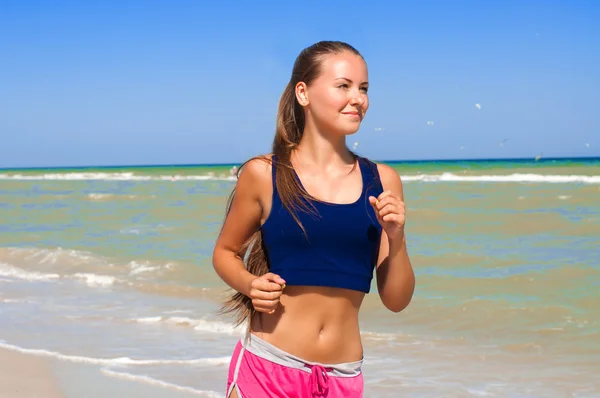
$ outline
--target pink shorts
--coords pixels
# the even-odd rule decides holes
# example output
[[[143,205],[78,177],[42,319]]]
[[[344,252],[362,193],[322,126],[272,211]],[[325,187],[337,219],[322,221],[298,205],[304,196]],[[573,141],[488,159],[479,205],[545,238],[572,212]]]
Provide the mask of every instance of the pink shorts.
[[[311,398],[315,397],[338,398],[358,398],[363,397],[364,382],[361,370],[362,361],[332,365],[327,365],[304,361],[276,347],[254,335],[249,333],[247,339],[243,339],[236,345],[229,368],[226,397],[229,398],[234,389],[239,398]]]

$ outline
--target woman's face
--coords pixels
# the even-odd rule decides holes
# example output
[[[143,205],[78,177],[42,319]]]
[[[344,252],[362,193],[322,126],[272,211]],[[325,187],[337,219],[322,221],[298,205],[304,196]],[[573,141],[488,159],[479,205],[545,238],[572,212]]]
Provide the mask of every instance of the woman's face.
[[[305,88],[304,97],[301,90],[296,91],[300,104],[304,106],[307,116],[307,125],[312,122],[318,129],[328,133],[346,135],[353,134],[357,132],[369,106],[367,91],[368,87],[368,73],[367,66],[362,57],[351,52],[345,51],[340,53],[327,55],[322,61],[321,68],[321,74]]]

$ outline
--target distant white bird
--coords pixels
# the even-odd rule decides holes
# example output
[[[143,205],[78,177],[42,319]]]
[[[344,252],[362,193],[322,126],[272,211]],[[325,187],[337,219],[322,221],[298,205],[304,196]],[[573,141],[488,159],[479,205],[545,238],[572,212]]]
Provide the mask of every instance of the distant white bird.
[[[434,125],[434,121],[427,121],[427,125]]]
[[[354,142],[353,146],[353,150],[357,150],[356,149],[359,144],[358,142]]]
[[[465,148],[466,147],[462,146],[461,145],[460,150],[464,150]]]
[[[377,127],[373,129],[375,130],[373,131],[381,131],[385,129],[382,127]]]
[[[589,148],[591,146],[589,145],[591,144],[587,143],[585,144],[586,148]]]
[[[543,155],[543,153],[538,154],[535,158],[535,161],[537,161],[541,159]]]
[[[481,105],[478,103],[476,103],[475,106],[478,110],[481,110]]]

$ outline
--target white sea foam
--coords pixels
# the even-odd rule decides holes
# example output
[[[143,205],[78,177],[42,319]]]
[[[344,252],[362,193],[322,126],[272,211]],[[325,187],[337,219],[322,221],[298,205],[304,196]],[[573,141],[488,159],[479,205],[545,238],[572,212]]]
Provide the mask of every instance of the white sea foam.
[[[25,259],[30,260],[35,259],[36,264],[46,264],[67,263],[77,265],[84,264],[90,262],[100,262],[105,263],[107,260],[100,256],[84,251],[65,249],[58,247],[54,248],[18,247],[8,247],[6,248],[0,248],[0,253],[4,257],[11,258],[16,257],[20,259]]]
[[[163,317],[159,316],[154,316],[156,317],[143,317],[134,319],[135,322],[142,323],[157,323],[161,321]]]
[[[113,276],[99,275],[91,273],[77,273],[73,275],[73,278],[84,281],[87,285],[92,287],[99,286],[105,287],[107,286],[111,286],[116,282],[117,278]]]
[[[216,321],[198,320],[193,329],[197,331],[217,333],[237,334],[242,331],[242,327],[238,327],[236,328],[229,324],[221,322]]]
[[[0,276],[5,277],[13,278],[30,281],[45,282],[54,281],[60,278],[60,274],[48,273],[43,273],[31,271],[27,271],[17,267],[4,263],[0,263]]]
[[[402,176],[403,181],[439,182],[505,182],[528,183],[573,183],[600,184],[600,176],[570,175],[547,175],[535,174],[517,173],[505,175],[458,175],[451,173],[442,173],[444,174],[418,175],[412,175]]]
[[[88,193],[88,198],[92,200],[102,200],[110,198],[114,196],[113,194],[92,193],[91,193],[89,195]]]
[[[196,390],[195,388],[180,386],[176,384],[170,383],[147,376],[143,375],[133,375],[129,373],[115,371],[107,369],[101,369],[101,372],[109,376],[122,379],[143,383],[188,393],[211,398],[221,398],[225,396],[217,392],[211,391]]]
[[[121,365],[168,365],[183,364],[199,366],[224,366],[230,363],[231,357],[220,357],[174,360],[176,359],[133,359],[128,357],[108,358],[98,358],[74,355],[68,355],[53,351],[42,349],[34,349],[24,348],[1,341],[0,342],[0,348],[35,356],[50,357],[69,362],[102,365],[110,365],[114,366]]]
[[[196,331],[213,333],[228,334],[232,335],[241,333],[244,327],[235,327],[230,324],[218,321],[214,321],[203,319],[195,319],[187,317],[172,317],[152,316],[150,317],[143,317],[131,319],[130,321],[147,324],[167,324],[187,327],[191,327]]]
[[[165,314],[176,314],[189,313],[193,312],[191,310],[187,310],[175,309],[177,310],[164,311]]]
[[[61,279],[72,279],[86,283],[89,287],[106,287],[112,285],[119,280],[115,276],[100,275],[89,273],[76,273],[72,275],[62,275],[55,273],[45,273],[34,271],[28,271],[21,268],[4,263],[0,263],[0,276],[3,277],[28,281],[33,282],[55,282]]]
[[[161,232],[166,232],[171,231],[175,228],[165,226],[161,224],[156,226],[152,225],[139,225],[127,227],[120,229],[119,233],[127,235],[138,235],[146,233]]]
[[[111,259],[88,252],[59,248],[9,248],[0,248],[0,282],[10,283],[19,280],[54,282],[61,280],[72,280],[84,283],[91,287],[106,287],[127,282],[132,279],[136,279],[152,277],[155,273],[175,268],[176,263],[159,263],[148,261],[130,261],[126,263],[113,263]],[[98,269],[102,269],[101,273],[93,272]],[[29,267],[37,269],[29,271]],[[44,268],[43,272],[39,268]]]
[[[108,200],[115,199],[120,199],[118,200],[125,199],[129,200],[142,199],[154,199],[155,195],[144,196],[131,194],[127,195],[121,195],[106,193],[89,193],[87,197],[89,200],[96,201]]]
[[[125,181],[199,181],[210,180],[233,181],[237,179],[233,176],[196,175],[180,176],[173,177],[169,175],[157,176],[151,176],[137,175],[131,172],[123,173],[106,173],[100,172],[98,173],[73,172],[69,173],[57,173],[35,174],[23,175],[25,174],[0,174],[0,180],[28,180],[32,181],[47,180],[77,181],[86,180]],[[95,200],[106,199],[107,197],[102,194],[91,194],[90,199]]]
[[[159,271],[164,268],[165,269],[169,269],[173,267],[173,263],[167,263],[161,266],[151,265],[147,262],[140,262],[132,261],[127,264],[130,269],[129,276],[133,276],[141,274],[151,273],[152,272]]]
[[[400,337],[401,337],[401,335],[390,333],[382,333],[365,331],[361,331],[361,335],[365,340],[382,341],[390,341],[395,340]]]
[[[402,175],[403,181],[408,182],[416,181],[421,182],[495,182],[536,183],[573,183],[600,184],[600,176],[574,175],[550,175],[527,173],[517,173],[501,175],[459,175],[452,173],[436,174]],[[53,173],[28,175],[20,174],[0,174],[0,180],[63,180],[67,181],[80,180],[130,181],[236,181],[234,176],[197,175],[179,176],[174,177],[169,175],[153,176],[137,175],[133,173]],[[87,196],[92,200],[103,200],[112,198],[111,194],[92,193]]]

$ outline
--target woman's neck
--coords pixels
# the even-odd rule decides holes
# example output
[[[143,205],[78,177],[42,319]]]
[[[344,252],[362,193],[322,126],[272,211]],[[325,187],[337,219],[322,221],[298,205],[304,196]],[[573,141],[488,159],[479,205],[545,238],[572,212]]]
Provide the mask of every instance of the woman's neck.
[[[305,128],[302,139],[292,154],[294,158],[299,158],[302,163],[320,168],[325,168],[334,167],[351,164],[355,162],[354,156],[347,147],[344,136],[337,136],[327,135],[317,132],[315,129]]]

